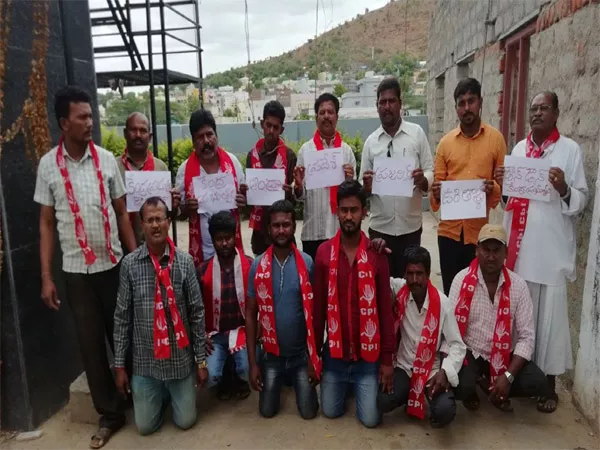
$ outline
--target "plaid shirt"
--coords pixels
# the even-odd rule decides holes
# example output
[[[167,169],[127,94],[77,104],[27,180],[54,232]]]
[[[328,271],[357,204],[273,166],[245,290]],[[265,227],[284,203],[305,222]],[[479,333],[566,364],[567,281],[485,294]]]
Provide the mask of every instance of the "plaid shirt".
[[[235,280],[233,268],[225,269],[221,266],[221,306],[219,324],[219,328],[220,332],[226,332],[235,329],[246,324],[240,308],[235,285]],[[211,259],[202,263],[198,268],[198,277],[204,290],[203,279]],[[252,263],[252,259],[247,257],[248,261]]]
[[[467,330],[463,339],[468,349],[472,351],[475,358],[481,357],[487,361],[490,359],[499,301],[504,283],[504,276],[501,272],[498,286],[492,303],[480,267],[478,273],[478,280],[473,297],[467,326]],[[527,360],[531,360],[533,354],[535,342],[535,330],[533,316],[533,306],[531,298],[526,282],[516,274],[508,270],[511,282],[510,294],[511,327],[512,349],[515,355],[520,356]],[[458,302],[460,290],[468,269],[468,267],[457,274],[453,282],[449,296],[454,311]],[[445,352],[445,348],[440,350]]]
[[[189,254],[177,249],[171,270],[171,277],[180,316],[183,321],[190,343],[188,347],[181,349],[177,347],[171,316],[166,304],[165,288],[161,286],[164,307],[167,317],[171,354],[169,359],[154,359],[154,303],[156,275],[147,246],[143,245],[123,259],[120,271],[120,282],[114,321],[115,367],[125,367],[126,354],[131,346],[133,355],[133,375],[152,377],[162,381],[185,378],[193,371],[194,360],[200,362],[206,360],[205,347],[205,338],[204,307],[193,261]],[[168,264],[169,249],[168,246],[160,261],[162,268]]]

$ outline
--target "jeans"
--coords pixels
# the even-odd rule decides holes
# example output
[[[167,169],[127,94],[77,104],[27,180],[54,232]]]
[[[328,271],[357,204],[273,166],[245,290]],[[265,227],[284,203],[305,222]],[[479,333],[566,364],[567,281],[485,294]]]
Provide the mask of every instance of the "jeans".
[[[219,383],[223,373],[223,369],[229,352],[228,347],[228,333],[217,333],[210,338],[214,348],[207,360],[209,379],[207,385],[208,388],[212,387]],[[246,348],[242,349],[232,355],[235,363],[236,371],[237,376],[245,381],[249,381],[249,368],[248,357]]]
[[[348,385],[353,385],[356,402],[357,419],[366,427],[373,428],[379,425],[381,421],[381,414],[377,407],[377,397],[379,390],[379,363],[369,363],[362,360],[356,361],[348,361],[332,358],[326,349],[323,356],[323,374],[321,384],[321,404],[324,415],[329,418],[336,418],[342,416],[345,411],[345,402]]]
[[[162,381],[154,378],[134,375],[131,381],[131,385],[134,408],[134,414],[136,425],[141,435],[148,435],[159,429],[164,419],[164,413],[170,400],[173,411],[173,420],[176,426],[183,430],[191,428],[195,424],[197,415],[196,406],[196,395],[195,382],[196,372],[192,371],[190,375],[183,379]]]
[[[262,416],[268,418],[274,417],[279,411],[280,405],[280,392],[285,377],[291,377],[296,397],[296,404],[300,414],[303,419],[312,419],[317,416],[318,408],[318,401],[316,389],[309,383],[308,374],[308,360],[306,354],[293,357],[279,357],[271,354],[265,353],[262,359],[261,370],[263,385],[262,390],[259,395],[259,411]]]

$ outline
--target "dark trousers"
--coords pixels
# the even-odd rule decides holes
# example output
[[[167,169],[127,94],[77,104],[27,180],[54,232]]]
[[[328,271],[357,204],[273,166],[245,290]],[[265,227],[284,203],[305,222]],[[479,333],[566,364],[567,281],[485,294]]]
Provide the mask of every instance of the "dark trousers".
[[[525,364],[525,366],[516,374],[509,393],[509,397],[529,397],[546,396],[548,391],[548,386],[546,376],[537,365],[530,361]],[[467,365],[463,365],[459,373],[459,385],[455,390],[456,399],[464,400],[468,399],[476,395],[477,382],[480,377],[484,376],[489,379],[490,375],[490,367],[489,362],[480,357],[475,359],[471,351],[466,352]]]
[[[410,377],[405,371],[399,368],[394,368],[394,392],[390,394],[379,391],[377,398],[377,404],[378,408],[381,413],[387,413],[399,407],[407,404],[410,388]],[[431,400],[427,397],[429,404],[430,420],[440,426],[444,426],[452,422],[456,414],[456,408],[455,395],[451,389],[447,392],[442,392],[437,395]]]
[[[469,266],[475,257],[476,245],[472,244],[464,244],[463,236],[461,232],[460,242],[443,236],[438,236],[438,242],[440,263],[444,292],[448,296],[452,283],[456,275],[462,270]]]
[[[302,251],[310,256],[315,262],[318,248],[322,243],[326,242],[326,240],[317,240],[315,241],[302,241]]]
[[[369,228],[369,235],[370,239],[380,238],[384,239],[388,248],[393,252],[387,256],[390,269],[390,276],[394,278],[404,278],[405,274],[406,260],[403,254],[408,246],[420,246],[421,242],[422,228],[414,232],[403,235],[395,236],[388,235]]]
[[[100,415],[100,426],[115,430],[121,427],[125,422],[124,409],[124,401],[117,391],[112,373],[109,366],[106,345],[106,338],[112,350],[114,349],[113,342],[114,314],[119,283],[119,264],[112,269],[94,274],[65,273],[67,299],[73,316],[83,363],[95,409]]]

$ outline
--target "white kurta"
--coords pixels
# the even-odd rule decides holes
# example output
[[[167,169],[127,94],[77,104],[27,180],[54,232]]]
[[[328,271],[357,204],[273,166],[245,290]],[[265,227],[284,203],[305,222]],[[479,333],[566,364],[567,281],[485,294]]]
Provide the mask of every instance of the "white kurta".
[[[588,191],[583,164],[582,152],[578,144],[569,138],[561,136],[558,141],[547,149],[542,157],[549,160],[551,167],[560,167],[565,174],[565,181],[572,188],[569,206],[563,201],[557,191],[552,190],[550,202],[530,200],[525,230],[514,271],[528,282],[534,306],[536,325],[536,349],[533,361],[547,374],[556,375],[563,373],[572,366],[572,354],[567,312],[566,280],[575,281],[576,242],[573,218],[582,212],[585,207],[588,195]],[[526,156],[526,141],[522,140],[514,148],[511,155],[522,157]],[[513,211],[506,211],[504,217],[504,225],[510,241],[511,226]]]

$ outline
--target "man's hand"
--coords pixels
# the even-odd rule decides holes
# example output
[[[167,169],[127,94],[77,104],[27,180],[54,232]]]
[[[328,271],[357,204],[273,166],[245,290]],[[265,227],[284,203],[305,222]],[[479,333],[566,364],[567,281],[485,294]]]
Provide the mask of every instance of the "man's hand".
[[[374,175],[374,171],[372,170],[368,170],[364,172],[363,177],[363,186],[364,190],[368,193],[372,193],[372,187]]]
[[[568,186],[565,180],[564,174],[563,170],[557,167],[551,167],[549,171],[549,180],[553,187],[558,192],[561,197],[563,197],[567,194],[568,190]]]
[[[172,204],[172,211],[174,215],[177,214],[178,209],[181,203],[181,195],[178,189],[173,189],[171,190]]]
[[[433,198],[438,202],[442,201],[441,200],[441,182],[439,181],[435,181],[432,185],[432,189],[431,190]]]
[[[394,379],[393,368],[392,366],[387,366],[382,364],[380,367],[380,383],[382,386],[382,392],[392,394],[393,392]]]
[[[287,184],[283,184],[282,187],[286,194],[288,194],[292,193],[292,189],[293,189],[291,185]]]
[[[197,371],[196,375],[197,381],[197,386],[202,387],[204,387],[208,380],[209,374],[208,369],[206,368],[202,368],[199,366],[197,366]]]
[[[493,193],[494,185],[494,181],[492,180],[485,180],[484,183],[483,189],[486,194],[486,195],[490,195]]]
[[[314,368],[312,363],[309,358],[308,365],[308,376],[309,382],[313,387],[318,385],[319,384],[319,380],[317,376],[315,368]]]
[[[50,274],[46,274],[42,276],[42,286],[41,297],[46,306],[53,310],[58,311],[61,303],[58,297],[56,287]]]
[[[115,373],[115,382],[118,392],[126,399],[130,393],[131,395],[131,390],[129,382],[128,376],[124,368],[116,368]]]
[[[198,201],[195,197],[191,197],[186,199],[186,205],[185,205],[188,215],[196,215],[198,211]]]
[[[294,182],[296,189],[302,189],[303,187],[304,180],[305,174],[305,168],[302,166],[296,166],[293,171]]]
[[[209,356],[213,353],[214,349],[214,344],[211,338],[207,336],[205,343],[206,351],[208,356]]]
[[[490,386],[490,400],[494,403],[503,403],[508,400],[508,396],[510,391],[511,385],[507,378],[504,374],[497,377],[494,385]]]
[[[260,368],[258,364],[255,363],[251,365],[249,375],[250,381],[252,388],[256,391],[261,392],[263,387],[262,378]]]
[[[504,166],[500,166],[495,169],[494,174],[494,179],[499,186],[502,187],[503,185],[503,181],[505,169]]]
[[[235,199],[237,208],[242,208],[246,206],[247,202],[246,194],[248,190],[248,185],[246,184],[240,184],[238,193],[236,195]]]
[[[427,390],[429,399],[431,400],[437,395],[443,392],[447,392],[450,387],[445,370],[441,368],[434,376],[426,385]]]
[[[351,164],[344,164],[343,166],[345,178],[347,180],[352,180],[354,176],[354,169]]]
[[[427,178],[424,175],[424,171],[420,168],[416,169],[412,171],[412,176],[414,181],[414,185],[422,191],[427,192],[429,185]]]
[[[368,250],[372,250],[379,254],[383,254],[388,255],[392,253],[391,249],[387,247],[385,240],[382,238],[373,238],[375,239],[371,239],[368,245]]]

